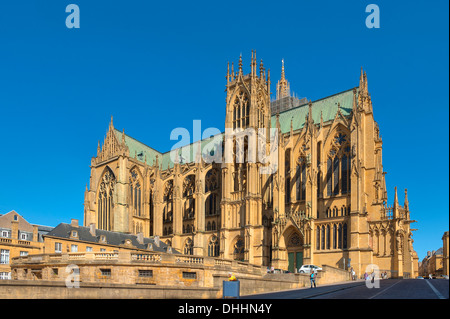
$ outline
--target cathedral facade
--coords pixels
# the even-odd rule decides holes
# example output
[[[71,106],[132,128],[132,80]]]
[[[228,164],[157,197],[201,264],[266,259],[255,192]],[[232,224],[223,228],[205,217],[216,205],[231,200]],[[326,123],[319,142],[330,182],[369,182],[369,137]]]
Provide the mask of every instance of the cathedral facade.
[[[111,121],[103,144],[98,146],[97,155],[92,158],[90,182],[85,192],[84,209],[84,223],[86,227],[93,223],[100,229],[158,237],[165,243],[185,254],[230,259],[296,272],[303,264],[327,265],[339,268],[355,269],[359,276],[376,268],[395,277],[417,275],[418,256],[414,250],[409,206],[406,189],[403,207],[399,203],[397,191],[392,205],[387,205],[387,193],[382,160],[382,138],[373,114],[366,73],[361,70],[359,86],[316,101],[299,100],[291,96],[283,65],[280,79],[276,86],[276,99],[271,101],[270,70],[266,71],[261,61],[257,66],[256,53],[252,54],[249,73],[244,75],[241,56],[235,72],[233,63],[227,71],[225,132],[166,153],[159,152],[116,129]],[[256,157],[248,156],[252,152],[263,155]],[[260,132],[257,138],[253,138],[252,132]]]

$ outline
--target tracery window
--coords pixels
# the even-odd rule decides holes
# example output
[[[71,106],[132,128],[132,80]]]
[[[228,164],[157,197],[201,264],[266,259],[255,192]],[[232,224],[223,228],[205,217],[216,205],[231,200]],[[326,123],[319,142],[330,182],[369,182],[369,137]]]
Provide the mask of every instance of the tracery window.
[[[285,153],[285,201],[286,203],[290,203],[291,201],[291,190],[290,183],[291,185],[290,170],[290,158],[291,150],[289,149],[287,149]]]
[[[332,140],[330,149],[328,153],[326,182],[327,188],[327,196],[334,196],[342,194],[347,194],[350,190],[350,163],[349,159],[350,147],[350,142],[349,137],[338,130],[334,136],[333,140]]]
[[[243,261],[244,259],[244,242],[243,238],[239,237],[236,241],[233,247],[233,259],[235,260],[239,260]]]
[[[164,203],[163,210],[163,223],[165,224],[163,233],[164,235],[168,235],[172,234],[173,212],[173,180],[170,180],[165,183],[164,191],[164,195],[163,199]]]
[[[140,216],[142,215],[142,199],[141,182],[139,176],[139,174],[136,168],[133,168],[130,172],[129,184],[130,186],[130,205],[133,215]]]
[[[217,169],[212,169],[207,172],[205,179],[205,193],[208,194],[205,201],[205,216],[215,216],[219,214],[219,204],[218,200],[219,190],[219,174]]]
[[[220,250],[219,240],[217,236],[213,235],[210,240],[208,244],[208,256],[211,257],[215,257],[219,256]]]
[[[306,198],[306,158],[302,156],[298,159],[297,163],[296,172],[296,200],[305,200]]]
[[[185,243],[184,247],[184,251],[183,249],[185,255],[193,255],[193,242],[191,238],[188,238]]]
[[[302,240],[298,233],[294,233],[289,239],[287,243],[287,246],[290,247],[298,247],[302,246]]]
[[[211,192],[219,189],[219,173],[217,169],[212,169],[208,171],[205,177],[205,193]]]
[[[335,223],[333,226],[333,249],[336,249],[337,247],[337,226]]]
[[[321,249],[324,250],[325,248],[325,226],[322,226],[321,231]]]
[[[343,249],[347,249],[347,225],[346,222],[343,226]]]
[[[249,101],[247,95],[243,92],[242,91],[236,95],[233,106],[233,129],[240,128],[244,128],[248,126],[249,126],[249,120],[250,112]]]
[[[112,222],[112,212],[114,208],[113,196],[116,180],[115,182],[115,177],[111,170],[108,167],[102,178],[99,186],[97,206],[98,228],[105,230],[111,230]]]
[[[316,231],[316,250],[320,250],[320,226],[317,226]]]
[[[195,214],[195,200],[193,196],[194,195],[195,185],[195,176],[193,175],[189,175],[184,179],[183,186],[184,209],[183,218],[185,220],[189,220],[194,218]]]
[[[327,236],[326,241],[326,249],[330,249],[330,239],[331,235],[330,237],[331,234],[330,229],[330,225],[327,225],[326,231],[327,229],[326,238]]]
[[[270,175],[267,179],[267,181],[264,188],[264,195],[263,202],[265,206],[266,210],[268,208],[272,208],[273,206],[273,186],[274,188],[273,179],[273,175]],[[264,180],[262,176],[261,174],[261,179]]]

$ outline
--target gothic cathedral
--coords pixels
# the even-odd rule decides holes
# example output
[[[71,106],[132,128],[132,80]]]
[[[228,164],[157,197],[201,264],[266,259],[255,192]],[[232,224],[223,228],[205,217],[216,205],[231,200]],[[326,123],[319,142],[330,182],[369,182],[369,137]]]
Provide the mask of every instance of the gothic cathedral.
[[[256,54],[252,52],[249,74],[244,74],[240,57],[236,72],[233,63],[227,71],[225,132],[183,147],[175,152],[161,153],[114,128],[112,119],[103,144],[98,146],[97,155],[91,159],[91,175],[84,202],[84,226],[94,223],[99,229],[150,236],[159,236],[161,240],[185,254],[239,260],[253,264],[296,272],[304,264],[324,265],[348,269],[353,266],[359,276],[375,266],[395,278],[417,275],[418,257],[413,247],[410,213],[406,189],[403,207],[399,203],[397,191],[392,205],[387,205],[387,193],[382,161],[382,140],[378,125],[375,121],[366,73],[361,70],[359,86],[312,102],[292,96],[283,63],[281,77],[276,86],[276,98],[271,100],[270,83],[270,70],[266,71],[261,60],[258,69]]]

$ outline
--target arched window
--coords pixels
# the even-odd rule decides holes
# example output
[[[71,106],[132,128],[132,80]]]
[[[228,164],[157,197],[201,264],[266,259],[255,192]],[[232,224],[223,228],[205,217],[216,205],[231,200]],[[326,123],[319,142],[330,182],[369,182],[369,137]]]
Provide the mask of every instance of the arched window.
[[[338,249],[342,249],[342,224],[339,224],[338,229]]]
[[[291,160],[290,158],[291,150],[289,149],[287,149],[285,153],[285,201],[286,203],[290,203],[291,201],[291,189],[290,184],[291,186],[290,169],[290,164]]]
[[[183,186],[183,192],[184,206],[183,219],[186,220],[190,220],[194,218],[195,216],[195,200],[193,196],[194,195],[195,187],[195,176],[193,175],[189,175],[184,179]]]
[[[236,241],[233,247],[233,259],[243,261],[244,259],[244,242],[243,238],[239,237]]]
[[[326,243],[326,249],[330,249],[330,225],[327,225],[327,231],[326,238],[327,236]]]
[[[99,186],[97,207],[98,227],[100,229],[107,230],[111,230],[112,224],[112,211],[114,207],[113,197],[115,185],[115,177],[111,170],[108,167],[102,178]]]
[[[296,199],[299,200],[305,200],[306,198],[306,158],[304,157],[300,157],[297,162],[296,173]]]
[[[335,157],[333,161],[333,194],[335,195],[339,194],[339,158],[337,157]]]
[[[192,239],[188,238],[185,243],[184,247],[184,251],[183,249],[185,255],[193,255],[193,243]]]
[[[165,183],[164,191],[164,195],[163,199],[164,203],[163,210],[163,223],[167,225],[167,231],[166,235],[168,235],[172,234],[172,226],[171,228],[173,221],[173,180],[170,180]]]
[[[233,106],[233,129],[240,128],[244,128],[249,125],[249,102],[247,96],[244,92],[241,91],[240,93],[236,95]]]
[[[264,187],[264,195],[263,200],[266,208],[271,208],[273,205],[273,175],[270,175],[267,180]],[[264,175],[261,175],[261,179],[262,177]]]
[[[329,158],[327,160],[327,196],[331,196],[332,194],[332,160],[333,159]]]
[[[343,249],[347,249],[347,225],[346,222],[343,226]]]
[[[330,196],[349,193],[350,188],[350,173],[349,175],[350,167],[349,155],[350,149],[350,139],[346,134],[339,130],[335,134],[331,142],[331,147],[328,154],[327,165],[327,196]]]
[[[217,169],[212,169],[208,171],[205,176],[205,193],[211,192],[219,189],[219,177],[220,177],[219,173]]]
[[[348,187],[349,183],[348,164],[348,159],[347,154],[343,154],[342,157],[341,164],[342,182],[341,180],[342,188],[342,194],[346,194],[349,190]]]
[[[316,231],[316,250],[320,250],[320,226],[317,226]]]
[[[333,249],[336,249],[337,247],[337,227],[335,223],[333,226]]]
[[[321,231],[321,249],[324,250],[325,248],[325,226],[322,226]]]
[[[220,249],[218,237],[214,235],[211,238],[208,245],[208,256],[211,257],[215,257],[219,256]]]
[[[205,203],[205,215],[208,216],[212,216],[217,215],[218,212],[217,207],[217,195],[214,193],[211,194],[207,196]]]
[[[150,190],[149,199],[149,235],[152,236],[153,236],[153,223],[154,207],[153,195],[154,196],[153,190]]]
[[[320,170],[317,174],[317,197],[320,198],[322,197],[322,191],[321,186],[322,188],[322,182],[321,180],[322,176]]]
[[[130,186],[130,201],[129,199],[130,204],[129,207],[131,208],[133,215],[140,216],[142,215],[142,205],[141,188],[140,175],[137,169],[138,168],[133,168],[130,172],[129,184]]]

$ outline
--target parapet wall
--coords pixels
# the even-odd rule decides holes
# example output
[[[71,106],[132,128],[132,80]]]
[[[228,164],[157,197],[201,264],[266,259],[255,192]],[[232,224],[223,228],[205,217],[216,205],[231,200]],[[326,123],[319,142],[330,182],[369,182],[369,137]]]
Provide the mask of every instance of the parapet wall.
[[[170,299],[185,298],[222,298],[222,282],[228,278],[227,273],[231,272],[240,280],[241,295],[269,292],[306,287],[310,284],[308,274],[271,274],[263,267],[242,262],[208,257],[132,252],[114,253],[73,253],[34,255],[14,258],[11,266],[13,270],[12,280],[0,280],[0,298],[70,298],[106,298],[110,299],[123,298],[166,298]],[[349,280],[349,273],[345,270],[323,265],[323,271],[318,271],[317,285]],[[70,274],[66,267],[75,265],[79,270],[79,288],[68,288],[65,283]]]

